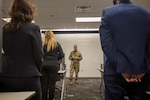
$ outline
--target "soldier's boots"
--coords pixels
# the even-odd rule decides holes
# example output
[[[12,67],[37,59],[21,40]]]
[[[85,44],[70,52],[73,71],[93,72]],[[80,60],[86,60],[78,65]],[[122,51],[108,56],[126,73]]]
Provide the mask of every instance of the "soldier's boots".
[[[70,79],[69,84],[72,85],[73,83],[72,79],[71,81]],[[78,80],[75,80],[75,84],[78,84]]]
[[[78,80],[75,80],[75,84],[78,84]]]
[[[73,84],[72,80],[70,80],[69,83],[71,86]]]

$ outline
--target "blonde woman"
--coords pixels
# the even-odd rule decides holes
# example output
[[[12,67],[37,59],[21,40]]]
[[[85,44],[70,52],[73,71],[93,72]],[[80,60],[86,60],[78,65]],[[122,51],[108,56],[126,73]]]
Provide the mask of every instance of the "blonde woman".
[[[42,44],[44,53],[44,60],[42,68],[42,76],[41,80],[42,92],[42,100],[53,100],[55,91],[55,85],[58,73],[58,71],[59,65],[58,60],[62,59],[64,56],[64,55],[61,45],[55,40],[54,33],[51,31],[46,31],[45,34],[45,38]]]

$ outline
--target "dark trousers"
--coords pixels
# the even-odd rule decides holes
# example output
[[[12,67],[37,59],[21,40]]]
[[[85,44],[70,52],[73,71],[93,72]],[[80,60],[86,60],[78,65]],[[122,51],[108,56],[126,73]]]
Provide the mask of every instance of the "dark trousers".
[[[41,100],[41,90],[40,77],[21,77],[17,78],[11,77],[0,77],[0,91],[3,92],[11,92],[26,91],[36,91],[36,95],[32,98],[30,99],[33,100]]]
[[[105,89],[105,100],[124,100],[125,92],[126,94],[129,98],[129,100],[150,100],[150,95],[146,94],[146,90],[147,91],[149,90],[150,92],[150,73],[148,73],[142,78],[142,82],[132,83],[127,83],[124,79],[120,74],[116,75],[104,75]]]
[[[53,100],[55,93],[55,86],[58,75],[58,71],[56,69],[56,71],[42,70],[41,84],[42,90],[42,100]]]

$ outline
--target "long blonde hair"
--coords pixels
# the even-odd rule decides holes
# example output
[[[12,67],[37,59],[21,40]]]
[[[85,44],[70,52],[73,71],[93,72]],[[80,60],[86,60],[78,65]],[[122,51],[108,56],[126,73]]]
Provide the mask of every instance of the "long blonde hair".
[[[42,44],[43,48],[45,44],[46,46],[47,44],[47,52],[49,52],[51,50],[55,49],[57,46],[57,41],[55,40],[54,33],[51,31],[46,31],[45,34],[45,38]]]

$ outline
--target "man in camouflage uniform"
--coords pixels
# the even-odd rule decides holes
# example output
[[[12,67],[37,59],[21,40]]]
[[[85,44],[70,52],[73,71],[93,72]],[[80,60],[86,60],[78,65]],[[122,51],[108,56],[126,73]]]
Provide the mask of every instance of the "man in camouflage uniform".
[[[74,45],[74,50],[70,53],[69,58],[70,61],[71,59],[70,70],[70,84],[73,84],[72,79],[73,81],[73,74],[75,70],[75,82],[77,85],[78,81],[77,83],[79,70],[80,62],[82,59],[82,55],[80,51],[78,51],[77,46],[78,45]]]

